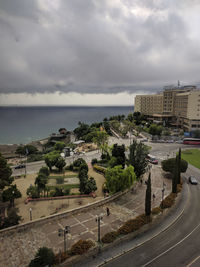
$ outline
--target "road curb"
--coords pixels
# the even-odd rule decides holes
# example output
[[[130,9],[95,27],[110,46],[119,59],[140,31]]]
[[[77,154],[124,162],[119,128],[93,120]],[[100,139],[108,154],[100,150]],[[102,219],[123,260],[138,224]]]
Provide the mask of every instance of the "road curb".
[[[182,215],[188,202],[190,198],[190,193],[188,185],[185,182],[185,186],[187,186],[187,193],[189,196],[186,200],[183,207],[181,211],[176,217],[176,218],[169,223],[165,228],[149,238],[148,238],[144,241],[140,243],[129,249],[123,251],[114,256],[109,259],[104,260],[103,262],[97,265],[99,267],[104,265],[107,263],[111,262],[111,261],[116,259],[127,253],[128,253],[139,247],[149,241],[155,238],[160,234],[168,230]],[[176,202],[174,207],[172,207],[173,210],[177,209],[180,202],[183,197],[184,192],[181,192],[181,194],[179,198]],[[165,217],[169,215],[170,212],[174,212],[172,210],[168,210],[170,211],[165,215]],[[164,220],[166,218],[161,218],[161,220]],[[159,222],[155,222],[156,224]]]

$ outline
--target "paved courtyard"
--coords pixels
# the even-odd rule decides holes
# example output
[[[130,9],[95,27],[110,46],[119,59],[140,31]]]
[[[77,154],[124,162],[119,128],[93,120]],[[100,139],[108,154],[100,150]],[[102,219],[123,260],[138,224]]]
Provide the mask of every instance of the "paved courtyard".
[[[0,234],[0,266],[4,267],[11,266],[26,266],[34,256],[38,249],[40,247],[44,246],[52,248],[56,252],[63,249],[63,237],[58,237],[58,229],[66,226],[70,226],[70,232],[67,236],[67,248],[70,248],[72,244],[73,244],[80,239],[92,239],[93,241],[97,241],[97,228],[96,215],[102,215],[101,228],[101,237],[106,233],[115,230],[121,226],[125,221],[138,215],[144,213],[145,194],[146,186],[144,182],[147,178],[147,173],[143,180],[143,184],[139,183],[136,190],[128,193],[122,197],[106,205],[101,206],[97,208],[92,208],[86,212],[73,215],[67,215],[66,218],[58,219],[54,218],[49,222],[39,226],[33,226],[31,229],[18,232],[14,235],[8,235]],[[156,196],[154,201],[152,201],[152,206],[154,207],[159,205],[162,197],[163,180],[166,185],[165,195],[169,194],[171,190],[171,181],[162,177],[162,172],[160,166],[153,166],[151,171],[152,187],[152,193]],[[107,206],[110,211],[110,215],[107,217],[106,210]]]

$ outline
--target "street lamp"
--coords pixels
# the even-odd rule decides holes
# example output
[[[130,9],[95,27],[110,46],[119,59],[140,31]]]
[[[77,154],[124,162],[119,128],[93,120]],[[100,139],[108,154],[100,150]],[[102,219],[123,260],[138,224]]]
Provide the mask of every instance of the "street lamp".
[[[96,216],[96,221],[98,225],[98,242],[100,243],[101,242],[100,235],[100,223],[103,218],[101,215],[97,215],[99,216]]]
[[[30,221],[32,221],[32,208],[29,209],[30,215]]]
[[[62,236],[63,234],[64,238],[64,251],[66,254],[66,234],[70,232],[70,226],[65,226],[65,228],[63,229],[59,228],[61,229],[58,229],[58,236]]]

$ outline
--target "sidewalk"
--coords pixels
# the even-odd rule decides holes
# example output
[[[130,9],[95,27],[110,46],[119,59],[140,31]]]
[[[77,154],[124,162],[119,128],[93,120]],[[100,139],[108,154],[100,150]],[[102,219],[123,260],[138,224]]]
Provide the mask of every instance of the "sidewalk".
[[[95,243],[97,240],[97,232],[98,232],[96,220],[95,221],[97,215],[101,215],[103,217],[101,223],[101,237],[108,232],[118,229],[125,221],[138,215],[144,213],[145,205],[145,196],[146,186],[144,182],[138,185],[136,192],[132,193],[130,192],[119,199],[108,204],[97,208],[92,208],[86,213],[81,213],[73,215],[60,219],[55,219],[43,225],[38,226],[34,226],[29,230],[19,231],[14,235],[5,236],[0,233],[0,266],[26,266],[35,255],[35,254],[40,247],[45,246],[51,248],[56,252],[63,249],[63,237],[58,237],[58,229],[66,226],[70,226],[70,232],[67,236],[67,248],[69,248],[76,242],[81,239],[92,239]],[[159,166],[153,166],[151,171],[152,187],[152,194],[155,194],[156,198],[152,203],[152,208],[157,206],[161,203],[163,182],[166,184],[165,195],[168,195],[171,191],[171,180],[162,178],[161,169]],[[107,206],[111,212],[109,216],[106,215],[106,210]],[[146,174],[143,180],[147,179],[148,174]],[[91,267],[97,265],[92,263]]]

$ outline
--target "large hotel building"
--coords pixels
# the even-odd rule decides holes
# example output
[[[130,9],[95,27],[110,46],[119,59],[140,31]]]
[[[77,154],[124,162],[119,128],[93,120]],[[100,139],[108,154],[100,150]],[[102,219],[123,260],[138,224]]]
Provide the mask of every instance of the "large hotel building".
[[[181,87],[164,88],[163,92],[161,93],[149,95],[138,95],[135,97],[134,112],[140,112],[146,115],[151,119],[155,121],[162,121],[168,122],[175,126],[179,126],[186,131],[190,132],[199,129],[200,131],[200,90],[197,90],[196,86],[183,86]]]

